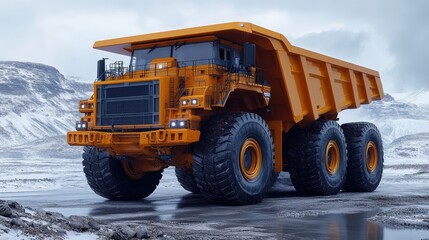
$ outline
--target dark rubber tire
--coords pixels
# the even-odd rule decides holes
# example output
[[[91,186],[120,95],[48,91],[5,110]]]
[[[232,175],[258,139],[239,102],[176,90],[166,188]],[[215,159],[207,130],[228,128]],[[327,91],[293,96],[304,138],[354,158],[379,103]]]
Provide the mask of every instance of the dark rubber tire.
[[[300,193],[306,195],[335,195],[341,190],[345,182],[347,165],[347,153],[345,139],[340,126],[334,121],[317,121],[312,125],[304,129],[300,129],[294,128],[290,136],[294,136],[297,138],[293,141],[287,141],[289,146],[287,156],[288,164],[291,180],[296,190]],[[331,142],[335,143],[337,147],[339,155],[336,159],[338,164],[336,170],[330,173],[326,161],[326,152]]]
[[[382,139],[377,127],[371,123],[362,122],[358,123],[348,123],[341,126],[344,132],[346,138],[348,151],[348,164],[346,181],[343,189],[347,191],[360,192],[372,192],[377,188],[381,180],[383,171],[383,165],[384,161]],[[367,164],[368,150],[367,146],[372,142],[376,152],[376,164],[371,171]]]
[[[112,200],[136,200],[144,198],[150,195],[156,188],[162,176],[162,170],[155,172],[146,172],[143,177],[137,180],[132,179],[127,176],[120,161],[110,156],[108,150],[100,150],[94,147],[84,147],[83,160],[82,164],[83,164],[85,176],[89,185],[94,192],[100,196]]]
[[[191,172],[188,172],[186,169],[177,167],[175,169],[175,173],[179,183],[184,189],[192,193],[196,194],[200,193],[200,191],[195,180],[195,178],[191,169]]]
[[[267,191],[275,181],[278,174],[274,174],[274,150],[273,139],[268,126],[262,118],[256,114],[250,113],[229,113],[224,115],[216,116],[203,124],[201,140],[194,146],[193,171],[197,185],[204,196],[215,203],[235,205],[255,204],[261,202]],[[245,162],[240,156],[245,142],[249,141],[250,138],[255,141],[259,147],[260,153],[260,165],[259,172],[252,179],[246,178],[240,165],[241,161]]]

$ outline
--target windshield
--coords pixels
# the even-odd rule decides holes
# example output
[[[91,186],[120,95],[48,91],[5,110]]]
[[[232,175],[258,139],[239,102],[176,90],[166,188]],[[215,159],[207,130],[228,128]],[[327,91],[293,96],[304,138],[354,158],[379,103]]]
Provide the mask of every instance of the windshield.
[[[135,70],[148,69],[151,61],[158,58],[174,57],[180,62],[196,61],[201,60],[206,60],[214,58],[214,42],[203,42],[201,43],[181,44],[177,44],[173,46],[157,47],[153,48],[141,49],[133,51],[132,64]]]
[[[136,50],[134,51],[133,56],[135,63],[135,69],[143,69],[148,68],[150,63],[153,59],[160,58],[170,57],[171,46],[166,46],[166,47],[162,47],[146,49]]]
[[[174,57],[179,61],[185,62],[186,61],[202,60],[211,59],[213,58],[213,43],[211,42],[204,42],[202,43],[196,43],[192,44],[182,45],[178,47],[174,47],[175,51],[174,52]]]

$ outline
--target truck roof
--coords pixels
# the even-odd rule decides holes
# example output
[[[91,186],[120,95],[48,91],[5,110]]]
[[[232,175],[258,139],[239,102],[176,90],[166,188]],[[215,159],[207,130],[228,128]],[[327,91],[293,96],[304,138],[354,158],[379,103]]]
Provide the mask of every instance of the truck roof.
[[[234,42],[239,43],[249,42],[251,38],[265,38],[266,42],[262,47],[273,50],[283,50],[293,54],[303,55],[309,58],[325,62],[363,72],[380,77],[377,71],[347,62],[308,50],[294,46],[282,34],[259,26],[248,22],[231,22],[219,24],[175,30],[139,35],[105,40],[95,41],[93,48],[123,55],[130,55],[134,45],[147,44],[172,40],[208,36],[214,36]],[[282,46],[278,46],[269,42],[270,39],[281,41]],[[260,43],[265,42],[260,40]]]

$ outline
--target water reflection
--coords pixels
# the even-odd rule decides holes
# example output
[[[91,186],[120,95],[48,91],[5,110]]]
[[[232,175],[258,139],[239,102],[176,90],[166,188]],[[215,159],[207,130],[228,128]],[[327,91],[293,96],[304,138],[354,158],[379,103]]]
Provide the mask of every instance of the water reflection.
[[[383,232],[384,230],[382,226],[372,222],[368,222],[367,219],[377,213],[379,211],[371,211],[367,212],[340,214],[328,214],[316,216],[310,216],[299,218],[289,218],[278,221],[271,230],[277,232],[276,237],[279,239],[290,239],[294,238],[299,239],[327,239],[331,240],[342,239],[350,240],[375,239],[373,240],[383,239]]]

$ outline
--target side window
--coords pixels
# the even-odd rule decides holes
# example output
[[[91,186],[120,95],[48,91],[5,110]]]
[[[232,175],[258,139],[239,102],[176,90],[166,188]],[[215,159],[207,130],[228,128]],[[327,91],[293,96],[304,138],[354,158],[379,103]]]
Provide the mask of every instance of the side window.
[[[221,60],[225,60],[225,49],[223,48],[219,48],[219,57]]]
[[[228,49],[227,51],[226,60],[229,61],[231,61],[231,53]]]

